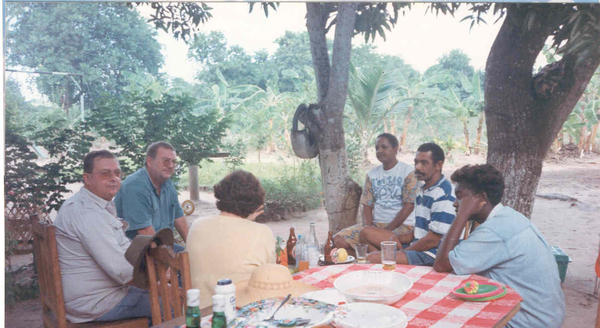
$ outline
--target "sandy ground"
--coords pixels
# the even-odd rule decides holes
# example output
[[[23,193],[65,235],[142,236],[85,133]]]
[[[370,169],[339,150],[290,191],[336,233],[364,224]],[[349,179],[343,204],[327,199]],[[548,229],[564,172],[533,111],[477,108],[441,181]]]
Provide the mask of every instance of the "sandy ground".
[[[579,159],[572,158],[545,164],[538,189],[538,194],[557,193],[577,199],[577,201],[550,200],[536,197],[532,219],[544,234],[550,244],[559,246],[573,259],[568,268],[566,279],[562,285],[567,305],[567,315],[563,327],[593,327],[596,317],[598,302],[598,295],[593,295],[595,278],[594,265],[600,247],[600,219],[598,215],[600,211],[600,155],[590,155]],[[275,235],[287,239],[290,227],[294,227],[297,235],[308,233],[310,223],[315,221],[319,242],[325,242],[328,229],[327,217],[323,208],[303,213],[298,213],[278,222],[267,223]],[[6,312],[6,327],[41,327],[41,308],[38,298],[20,303]],[[188,217],[188,223],[216,214],[215,200],[211,193],[201,193],[201,201],[197,202],[195,212]],[[465,164],[483,163],[486,159],[482,156],[453,155],[454,159],[445,165],[444,173],[447,177],[457,168]],[[13,257],[13,265],[31,263],[32,255]],[[414,154],[400,154],[399,159],[411,164]],[[261,158],[263,162],[280,160],[279,156],[266,156],[262,154]],[[186,192],[181,192],[180,201],[186,200],[190,195]],[[375,164],[376,160],[373,156],[370,161]]]

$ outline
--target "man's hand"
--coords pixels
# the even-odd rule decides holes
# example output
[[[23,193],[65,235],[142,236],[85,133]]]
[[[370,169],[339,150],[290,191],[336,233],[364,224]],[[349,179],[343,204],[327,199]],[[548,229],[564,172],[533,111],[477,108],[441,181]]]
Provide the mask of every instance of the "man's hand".
[[[374,226],[373,219],[373,207],[367,205],[363,205],[363,210],[364,226]]]
[[[486,205],[486,201],[477,195],[469,195],[463,197],[460,201],[458,210],[457,217],[463,217],[469,219],[473,215],[479,212]]]

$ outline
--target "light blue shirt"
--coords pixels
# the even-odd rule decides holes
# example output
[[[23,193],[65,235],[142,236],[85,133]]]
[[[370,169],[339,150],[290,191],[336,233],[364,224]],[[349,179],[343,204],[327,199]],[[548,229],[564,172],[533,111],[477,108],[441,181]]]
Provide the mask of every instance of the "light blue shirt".
[[[565,314],[565,301],[563,292],[561,288],[557,264],[550,247],[539,230],[533,223],[520,213],[511,208],[498,204],[489,215],[486,221],[474,230],[467,240],[461,241],[449,254],[449,260],[456,274],[478,274],[506,284],[520,294],[523,299],[520,310],[510,321],[506,327],[533,327],[558,328],[562,325]]]
[[[168,179],[160,186],[160,194],[158,194],[150,178],[146,168],[141,168],[126,178],[123,182],[121,188],[114,198],[118,216],[128,222],[129,226],[126,233],[129,238],[133,239],[137,234],[137,230],[152,226],[156,232],[163,228],[169,228],[174,229],[174,221],[176,218],[183,217],[184,213],[178,200],[177,192],[172,181]]]

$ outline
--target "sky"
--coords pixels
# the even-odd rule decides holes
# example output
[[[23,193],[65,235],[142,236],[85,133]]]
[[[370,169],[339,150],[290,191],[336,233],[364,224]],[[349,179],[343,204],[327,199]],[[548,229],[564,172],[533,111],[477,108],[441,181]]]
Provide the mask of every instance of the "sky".
[[[491,15],[484,16],[488,24],[476,25],[470,30],[470,21],[459,22],[470,13],[465,7],[453,16],[447,15],[426,13],[427,4],[414,4],[412,10],[407,11],[405,16],[401,16],[392,31],[386,31],[387,42],[378,36],[374,44],[379,53],[400,56],[405,62],[421,72],[437,62],[438,58],[456,48],[460,49],[471,58],[471,65],[477,69],[484,69],[489,52],[503,20],[494,23],[497,18]],[[263,49],[273,54],[278,46],[273,42],[287,30],[297,32],[306,31],[305,21],[306,7],[304,3],[282,3],[276,13],[271,11],[267,19],[259,6],[255,6],[254,12],[249,15],[247,3],[208,3],[212,8],[213,18],[200,27],[199,31],[206,32],[218,29],[224,33],[230,45],[239,45],[251,53]],[[178,41],[164,31],[159,31],[158,41],[163,45],[163,54],[165,58],[165,65],[162,71],[174,77],[179,77],[191,82],[195,74],[201,67],[187,59],[187,46],[182,40]],[[364,45],[362,34],[353,38],[353,45]],[[144,6],[141,10],[142,16],[149,12]],[[327,36],[333,40],[333,28]]]
[[[386,31],[387,42],[378,36],[374,43],[379,53],[399,56],[408,64],[422,73],[429,67],[437,63],[438,58],[456,48],[460,49],[470,57],[472,66],[483,71],[492,44],[500,28],[502,20],[494,23],[497,18],[490,15],[484,16],[488,24],[476,25],[470,30],[470,21],[459,22],[464,17],[470,14],[465,6],[453,17],[449,15],[426,13],[427,4],[413,4],[413,8],[400,17],[392,31]],[[305,21],[306,7],[305,3],[282,3],[276,12],[271,10],[268,19],[264,14],[260,6],[255,6],[254,13],[249,13],[248,3],[211,3],[213,18],[198,27],[200,32],[208,32],[214,30],[222,31],[231,45],[240,45],[250,53],[265,49],[271,54],[276,51],[277,45],[273,42],[284,34],[286,30],[297,32],[306,31]],[[181,40],[177,40],[170,34],[158,29],[158,40],[161,45],[165,62],[161,72],[167,73],[171,78],[178,77],[192,83],[196,74],[203,67],[187,58],[188,46]],[[23,95],[29,100],[43,100],[42,96],[34,90],[28,89]],[[152,11],[149,6],[142,6],[137,8],[143,16],[149,18]],[[353,45],[364,45],[364,37],[360,35],[353,38]],[[14,74],[10,77],[25,82],[26,74]],[[330,30],[328,38],[333,39],[334,28]],[[30,84],[22,83],[23,88]]]

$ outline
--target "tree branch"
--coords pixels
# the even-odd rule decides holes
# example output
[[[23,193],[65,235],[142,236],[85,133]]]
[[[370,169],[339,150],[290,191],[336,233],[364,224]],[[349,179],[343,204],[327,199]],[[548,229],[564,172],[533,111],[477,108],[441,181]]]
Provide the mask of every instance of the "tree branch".
[[[349,75],[352,46],[352,41],[357,13],[356,10],[359,3],[345,3],[338,4],[338,14],[332,56],[332,70],[329,83],[330,87],[326,100],[327,106],[324,113],[326,117],[331,118],[341,119],[347,96]]]
[[[323,3],[306,3],[307,11],[307,29],[309,37],[311,53],[313,61],[313,66],[317,87],[317,98],[319,103],[322,103],[328,92],[330,76],[330,66],[328,54],[325,28],[328,15],[328,13]]]

